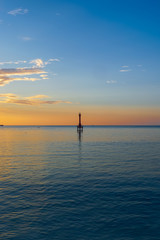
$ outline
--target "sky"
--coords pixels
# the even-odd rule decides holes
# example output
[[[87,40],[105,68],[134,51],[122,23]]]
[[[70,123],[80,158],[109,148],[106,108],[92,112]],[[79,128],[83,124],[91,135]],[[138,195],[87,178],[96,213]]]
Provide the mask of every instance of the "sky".
[[[78,121],[78,113],[82,112],[82,124],[87,125],[160,125],[160,17],[159,13],[160,1],[156,0],[90,0],[40,0],[36,1],[30,0],[0,0],[0,124],[9,125],[76,125]]]

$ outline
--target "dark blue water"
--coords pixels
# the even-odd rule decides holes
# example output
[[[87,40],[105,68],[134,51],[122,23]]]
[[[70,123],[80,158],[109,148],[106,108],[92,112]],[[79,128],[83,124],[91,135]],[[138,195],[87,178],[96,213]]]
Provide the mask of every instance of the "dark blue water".
[[[140,128],[114,128],[107,128],[103,127],[99,128],[85,128],[83,134],[79,136],[74,127],[67,128],[63,127],[42,127],[38,128],[34,127],[5,127],[0,129],[0,239],[4,240],[8,239],[21,240],[48,240],[52,239],[65,240],[71,239],[78,240],[130,240],[134,239],[143,240],[160,240],[160,235],[160,128]]]

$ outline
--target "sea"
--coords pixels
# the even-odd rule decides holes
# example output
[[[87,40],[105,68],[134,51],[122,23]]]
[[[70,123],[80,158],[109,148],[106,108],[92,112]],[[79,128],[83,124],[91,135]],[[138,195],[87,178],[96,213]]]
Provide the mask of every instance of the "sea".
[[[160,126],[90,126],[84,127],[83,132],[77,132],[76,127],[56,126],[5,126],[0,128],[0,239],[5,240],[126,240],[160,240]]]

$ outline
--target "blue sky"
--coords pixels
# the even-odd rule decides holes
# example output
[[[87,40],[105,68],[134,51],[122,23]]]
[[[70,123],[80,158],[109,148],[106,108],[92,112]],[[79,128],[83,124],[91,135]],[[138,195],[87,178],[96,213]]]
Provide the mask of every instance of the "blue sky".
[[[130,0],[122,1],[101,0],[97,1],[70,0],[62,1],[41,0],[37,1],[29,0],[1,0],[0,7],[0,55],[1,69],[8,69],[27,68],[41,69],[41,73],[24,75],[18,81],[13,77],[15,73],[11,75],[12,81],[6,81],[6,75],[8,78],[8,70],[2,75],[3,79],[3,83],[0,88],[0,93],[5,94],[12,93],[16,95],[16,99],[22,104],[27,97],[43,95],[50,96],[50,101],[61,101],[69,108],[68,102],[74,105],[85,106],[130,106],[153,107],[159,108],[160,104],[160,83],[159,79],[160,73],[160,17],[159,13],[160,1],[134,1]],[[7,103],[5,96],[2,94],[2,104],[14,103],[10,98]],[[30,78],[25,81],[26,77]],[[41,60],[41,63],[36,60]]]

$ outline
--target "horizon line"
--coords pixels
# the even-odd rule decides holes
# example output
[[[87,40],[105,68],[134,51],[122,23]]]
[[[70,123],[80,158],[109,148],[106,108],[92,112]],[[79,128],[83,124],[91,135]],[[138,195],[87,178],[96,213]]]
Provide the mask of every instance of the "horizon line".
[[[101,125],[95,124],[91,124],[89,125],[83,125],[83,127],[160,127],[160,124],[125,124],[119,125],[121,124],[109,125]],[[24,125],[0,125],[1,127],[18,126],[26,126],[30,127],[28,126],[35,127],[33,126],[38,127],[38,126],[45,127],[77,127],[77,125],[44,125],[46,124],[42,125],[38,125],[40,124],[34,125],[36,124],[30,125],[32,124],[27,125],[23,124]]]

